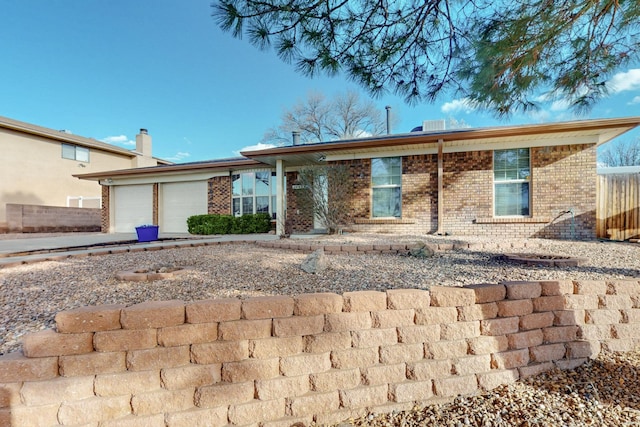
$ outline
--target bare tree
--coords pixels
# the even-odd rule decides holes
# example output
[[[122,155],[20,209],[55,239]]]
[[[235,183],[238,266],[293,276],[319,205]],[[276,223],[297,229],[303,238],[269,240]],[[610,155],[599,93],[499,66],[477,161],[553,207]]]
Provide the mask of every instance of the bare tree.
[[[635,140],[630,140],[619,142],[615,142],[609,143],[605,149],[599,154],[599,162],[609,167],[626,166],[635,166],[640,165],[640,137]]]
[[[314,166],[304,167],[298,171],[298,175],[296,195],[296,201],[301,211],[307,215],[311,215],[331,233],[340,232],[342,228],[351,223],[351,213],[350,204],[353,192],[352,181],[349,168],[343,165],[335,164],[336,165]]]
[[[300,143],[306,143],[355,138],[365,136],[382,134],[387,127],[381,113],[373,102],[369,100],[363,101],[356,92],[337,95],[332,99],[327,99],[323,94],[311,92],[307,95],[306,99],[299,101],[292,109],[284,111],[281,118],[282,122],[278,127],[269,129],[263,137],[262,142],[277,143],[285,143],[291,141],[291,132],[296,131],[300,132]]]

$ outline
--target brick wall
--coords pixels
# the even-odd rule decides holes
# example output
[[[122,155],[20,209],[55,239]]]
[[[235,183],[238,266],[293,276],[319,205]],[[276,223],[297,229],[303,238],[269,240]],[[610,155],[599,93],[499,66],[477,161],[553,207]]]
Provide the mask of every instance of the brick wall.
[[[349,168],[353,183],[353,199],[351,216],[355,218],[369,218],[371,210],[370,201],[370,197],[371,191],[370,187],[371,177],[371,159],[357,159],[358,160],[336,162]]]
[[[110,187],[102,185],[101,188],[102,207],[101,208],[101,233],[109,233],[110,229]]]
[[[224,176],[220,177],[214,177],[208,180],[208,214],[215,214],[230,215],[232,207],[231,204],[231,178],[228,176]]]
[[[312,214],[303,210],[298,207],[296,195],[297,191],[305,191],[307,190],[294,189],[294,186],[298,185],[297,177],[297,173],[293,172],[286,173],[286,208],[285,231],[286,234],[310,232],[313,229],[314,223]]]
[[[159,225],[159,186],[158,182],[153,184],[152,193],[152,219],[153,225]]]
[[[533,196],[538,205],[533,205],[534,215],[551,216],[551,223],[542,229],[536,232],[535,237],[559,238],[596,238],[596,203],[597,195],[596,191],[597,173],[595,166],[596,162],[596,149],[594,144],[584,145],[550,147],[531,149],[534,163],[534,177]],[[573,210],[574,220],[570,214],[561,215],[561,212]],[[540,208],[540,215],[535,211]]]
[[[410,218],[415,221],[416,231],[420,233],[431,233],[437,231],[437,208],[438,198],[437,155],[429,156],[410,156],[403,158],[403,168],[402,185],[403,189],[402,202],[402,214],[403,218]]]
[[[511,282],[460,287],[432,287],[429,291],[409,289],[352,292],[341,295],[327,293],[186,302],[178,301],[148,302],[130,306],[110,305],[75,309],[56,315],[56,330],[46,330],[25,336],[22,352],[0,356],[0,426],[75,425],[215,426],[257,424],[268,426],[336,422],[366,413],[410,409],[416,402],[424,404],[489,389],[557,367],[564,369],[574,368],[604,350],[629,351],[640,341],[640,289],[638,281],[603,281],[576,281]]]
[[[474,234],[473,221],[478,217],[493,217],[493,151],[477,151],[464,153],[446,153],[443,157],[444,181],[444,215],[443,230],[454,235],[463,234]]]
[[[518,219],[493,218],[493,188],[492,151],[481,151],[458,153],[445,153],[443,157],[444,211],[443,231],[455,235],[468,235],[586,239],[595,238],[596,178],[596,150],[593,144],[531,148],[531,217]],[[353,208],[356,230],[366,232],[431,233],[437,230],[437,206],[438,202],[437,181],[437,155],[416,155],[402,157],[402,218],[394,220],[371,219],[370,160],[364,159],[341,163],[350,164],[353,170],[354,187]]]

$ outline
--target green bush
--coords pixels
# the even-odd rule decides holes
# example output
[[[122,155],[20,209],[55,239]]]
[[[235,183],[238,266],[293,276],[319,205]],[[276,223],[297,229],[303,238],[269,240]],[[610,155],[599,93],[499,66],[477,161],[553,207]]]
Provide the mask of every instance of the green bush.
[[[248,214],[237,217],[230,215],[211,215],[213,214],[191,216],[187,219],[188,231],[191,234],[200,235],[223,234],[240,234],[263,233],[269,232],[271,228],[271,218],[269,214],[263,213],[258,214]]]

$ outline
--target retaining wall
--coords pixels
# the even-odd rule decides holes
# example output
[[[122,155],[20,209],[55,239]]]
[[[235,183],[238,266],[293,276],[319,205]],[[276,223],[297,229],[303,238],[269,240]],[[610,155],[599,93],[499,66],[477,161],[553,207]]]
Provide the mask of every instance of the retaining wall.
[[[176,301],[148,302],[127,307],[118,305],[87,307],[59,313],[56,317],[56,330],[46,330],[24,337],[23,352],[0,356],[0,426],[82,425],[87,426],[259,426],[272,427],[332,423],[367,413],[409,409],[416,403],[428,404],[492,388],[557,367],[563,369],[575,368],[604,349],[615,351],[632,350],[640,338],[640,287],[637,281],[548,281],[474,285],[460,288],[434,287],[429,290],[360,291],[340,295],[328,293],[187,302]]]
[[[101,230],[101,210],[97,208],[81,208],[15,204],[6,204],[7,232],[29,233],[40,232],[96,232]]]

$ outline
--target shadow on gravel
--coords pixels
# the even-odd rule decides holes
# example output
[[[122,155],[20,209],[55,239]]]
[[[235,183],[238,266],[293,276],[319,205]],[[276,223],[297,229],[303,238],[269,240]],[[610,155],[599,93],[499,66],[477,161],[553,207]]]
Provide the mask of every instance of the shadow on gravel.
[[[632,355],[636,353],[630,352],[628,353],[604,353],[597,359],[591,360],[571,371],[551,372],[543,375],[550,379],[538,385],[543,390],[562,396],[567,399],[577,399],[585,401],[595,400],[603,404],[630,408],[640,410],[640,377],[638,373],[640,360],[633,360],[634,364],[625,359],[627,354]]]
[[[505,261],[501,257],[501,253],[481,251],[465,250],[465,257],[455,254],[444,254],[440,256],[451,257],[451,262],[461,262],[467,265],[474,265],[480,268],[493,268],[497,267],[506,270],[513,268],[535,271],[556,272],[560,271],[565,272],[573,272],[599,274],[607,276],[614,275],[635,278],[640,278],[640,269],[634,268],[600,267],[587,265],[572,267],[543,266],[533,265],[517,264]]]

